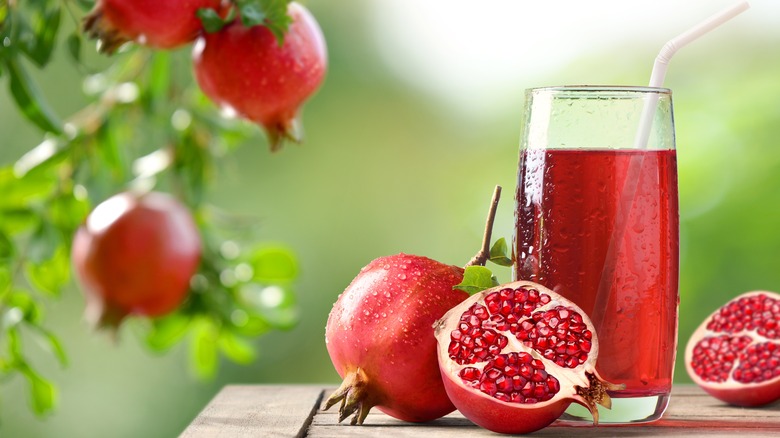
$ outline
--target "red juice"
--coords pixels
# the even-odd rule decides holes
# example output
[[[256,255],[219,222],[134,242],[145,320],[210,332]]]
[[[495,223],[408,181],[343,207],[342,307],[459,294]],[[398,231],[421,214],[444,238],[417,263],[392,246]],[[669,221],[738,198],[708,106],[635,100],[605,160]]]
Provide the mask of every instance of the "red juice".
[[[515,259],[514,278],[538,282],[560,293],[580,306],[592,319],[597,330],[600,348],[597,369],[603,378],[614,383],[626,383],[626,390],[614,396],[642,397],[669,393],[676,349],[678,294],[678,209],[676,155],[675,150],[532,149],[521,152],[518,179],[514,252]]]

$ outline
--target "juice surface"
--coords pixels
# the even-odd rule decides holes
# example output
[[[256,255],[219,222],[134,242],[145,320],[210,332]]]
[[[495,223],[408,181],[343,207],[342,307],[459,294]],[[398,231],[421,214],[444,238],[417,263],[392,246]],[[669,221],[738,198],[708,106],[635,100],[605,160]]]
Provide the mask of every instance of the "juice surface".
[[[627,387],[618,397],[664,394],[670,391],[676,349],[678,294],[678,208],[676,154],[674,150],[604,150],[532,149],[521,152],[516,199],[515,252],[514,278],[538,282],[572,300],[590,316],[597,330],[600,348],[597,369],[603,378],[614,383],[625,383]]]

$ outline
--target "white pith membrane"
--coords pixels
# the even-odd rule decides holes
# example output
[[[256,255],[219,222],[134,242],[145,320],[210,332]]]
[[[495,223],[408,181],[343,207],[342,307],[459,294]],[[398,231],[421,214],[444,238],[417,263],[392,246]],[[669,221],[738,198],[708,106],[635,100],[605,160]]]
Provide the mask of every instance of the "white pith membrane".
[[[734,387],[748,387],[752,385],[763,385],[780,379],[780,295],[771,292],[759,291],[742,294],[714,312],[701,324],[691,337],[686,349],[686,365],[693,380],[711,386]],[[761,373],[752,373],[756,369],[760,369]]]
[[[573,400],[590,408],[595,408],[594,402],[602,404],[601,395],[595,394],[591,401],[578,394],[578,389],[586,393],[591,386],[591,379],[595,379],[594,365],[598,355],[598,343],[594,329],[582,310],[569,301],[559,297],[545,288],[531,282],[515,282],[478,293],[449,311],[435,325],[435,334],[437,339],[440,362],[450,380],[481,397],[486,397],[496,402],[516,407],[540,407],[555,403],[563,399]],[[590,350],[580,352],[586,356],[585,360],[572,368],[563,367],[543,355],[543,352],[537,350],[518,339],[519,331],[515,334],[508,330],[498,330],[495,323],[489,317],[481,322],[482,331],[490,329],[507,338],[506,345],[498,350],[494,349],[483,359],[473,363],[458,364],[450,355],[453,331],[459,331],[459,326],[462,322],[461,317],[472,309],[475,303],[487,308],[486,297],[507,289],[517,291],[521,289],[538,291],[540,295],[549,297],[550,301],[535,308],[527,315],[518,316],[517,324],[521,325],[525,321],[531,321],[534,315],[555,309],[560,305],[573,314],[579,314],[582,322],[590,333]],[[558,381],[560,389],[547,401],[532,401],[527,403],[519,401],[504,401],[485,392],[477,386],[470,385],[461,378],[461,371],[470,367],[478,369],[483,375],[489,362],[502,355],[511,353],[528,354],[532,359],[540,362],[549,376],[554,376]],[[605,404],[609,404],[609,399],[605,396]],[[490,316],[495,315],[487,311]],[[447,359],[442,363],[443,358]]]

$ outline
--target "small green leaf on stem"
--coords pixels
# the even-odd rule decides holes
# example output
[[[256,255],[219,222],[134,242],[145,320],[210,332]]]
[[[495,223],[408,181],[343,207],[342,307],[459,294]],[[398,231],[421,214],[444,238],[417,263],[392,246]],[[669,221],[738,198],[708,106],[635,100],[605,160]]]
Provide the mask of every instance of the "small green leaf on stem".
[[[29,38],[30,44],[22,44],[21,48],[30,60],[40,67],[45,67],[48,63],[51,57],[59,28],[61,12],[59,7],[54,7],[49,9],[40,11],[33,15],[34,34]]]
[[[202,23],[204,28],[207,33],[214,33],[220,31],[227,23],[214,9],[206,8],[201,8],[197,10],[196,14]]]
[[[253,270],[253,278],[256,282],[263,283],[286,283],[295,279],[298,274],[298,264],[294,254],[288,249],[284,247],[274,246],[270,247],[262,247],[254,251],[250,256],[250,264]]]
[[[80,33],[77,31],[69,35],[66,41],[68,52],[72,59],[76,62],[81,62],[81,46],[82,42]]]
[[[508,249],[506,241],[504,238],[499,238],[490,249],[489,258],[490,261],[501,266],[511,266],[513,262],[511,258],[507,255]]]
[[[30,261],[35,264],[50,260],[55,254],[61,242],[60,236],[57,230],[47,220],[42,220],[39,225],[36,231],[31,235],[27,250],[27,255]]]
[[[240,338],[239,338],[229,331],[223,330],[219,337],[219,348],[228,358],[234,362],[241,364],[248,364],[254,361],[256,357],[256,352],[250,343]]]
[[[465,268],[464,277],[461,283],[453,287],[453,289],[460,289],[472,295],[481,291],[498,285],[498,282],[489,269],[483,266],[475,265],[477,266],[469,266]]]
[[[159,352],[167,350],[180,341],[182,337],[186,334],[189,328],[190,320],[189,318],[177,313],[171,315],[154,321],[152,330],[146,338],[146,344],[153,350]]]
[[[25,263],[25,271],[27,278],[34,287],[40,291],[56,297],[60,295],[61,289],[67,284],[70,279],[70,260],[64,244],[60,244],[56,249],[52,257],[46,260],[35,263]]]
[[[42,130],[58,134],[62,133],[62,124],[45,101],[41,93],[26,71],[18,61],[14,59],[6,59],[5,65],[10,77],[9,84],[10,91],[19,109],[25,117],[36,125]]]
[[[215,375],[218,363],[218,331],[214,324],[208,319],[202,319],[197,322],[193,331],[193,338],[190,344],[190,350],[191,364],[197,377],[203,379],[207,379],[211,378]]]
[[[30,386],[30,390],[31,402],[33,410],[37,415],[41,416],[48,413],[55,407],[57,394],[56,389],[53,384],[41,376],[25,363],[20,365],[20,370],[27,380]]]
[[[68,357],[58,337],[52,332],[38,325],[31,325],[34,331],[48,347],[58,360],[63,367],[68,365]]]
[[[292,22],[291,17],[287,14],[287,10],[290,0],[238,0],[238,8],[242,23],[245,27],[250,27],[258,25],[265,25],[275,36],[280,46],[284,43],[284,36]]]

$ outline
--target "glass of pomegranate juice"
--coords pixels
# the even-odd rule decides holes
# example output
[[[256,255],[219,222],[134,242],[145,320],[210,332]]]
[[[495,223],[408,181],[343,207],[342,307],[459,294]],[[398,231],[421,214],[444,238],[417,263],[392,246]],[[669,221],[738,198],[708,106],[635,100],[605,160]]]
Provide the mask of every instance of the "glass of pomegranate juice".
[[[571,299],[587,313],[596,327],[599,344],[597,371],[608,382],[627,385],[625,390],[612,393],[612,410],[600,409],[600,423],[648,422],[660,418],[668,405],[677,343],[678,298],[679,230],[676,158],[671,91],[662,88],[605,86],[562,86],[527,90],[519,160],[515,224],[513,278],[540,283]],[[562,419],[592,421],[589,413],[578,405],[572,405]]]

